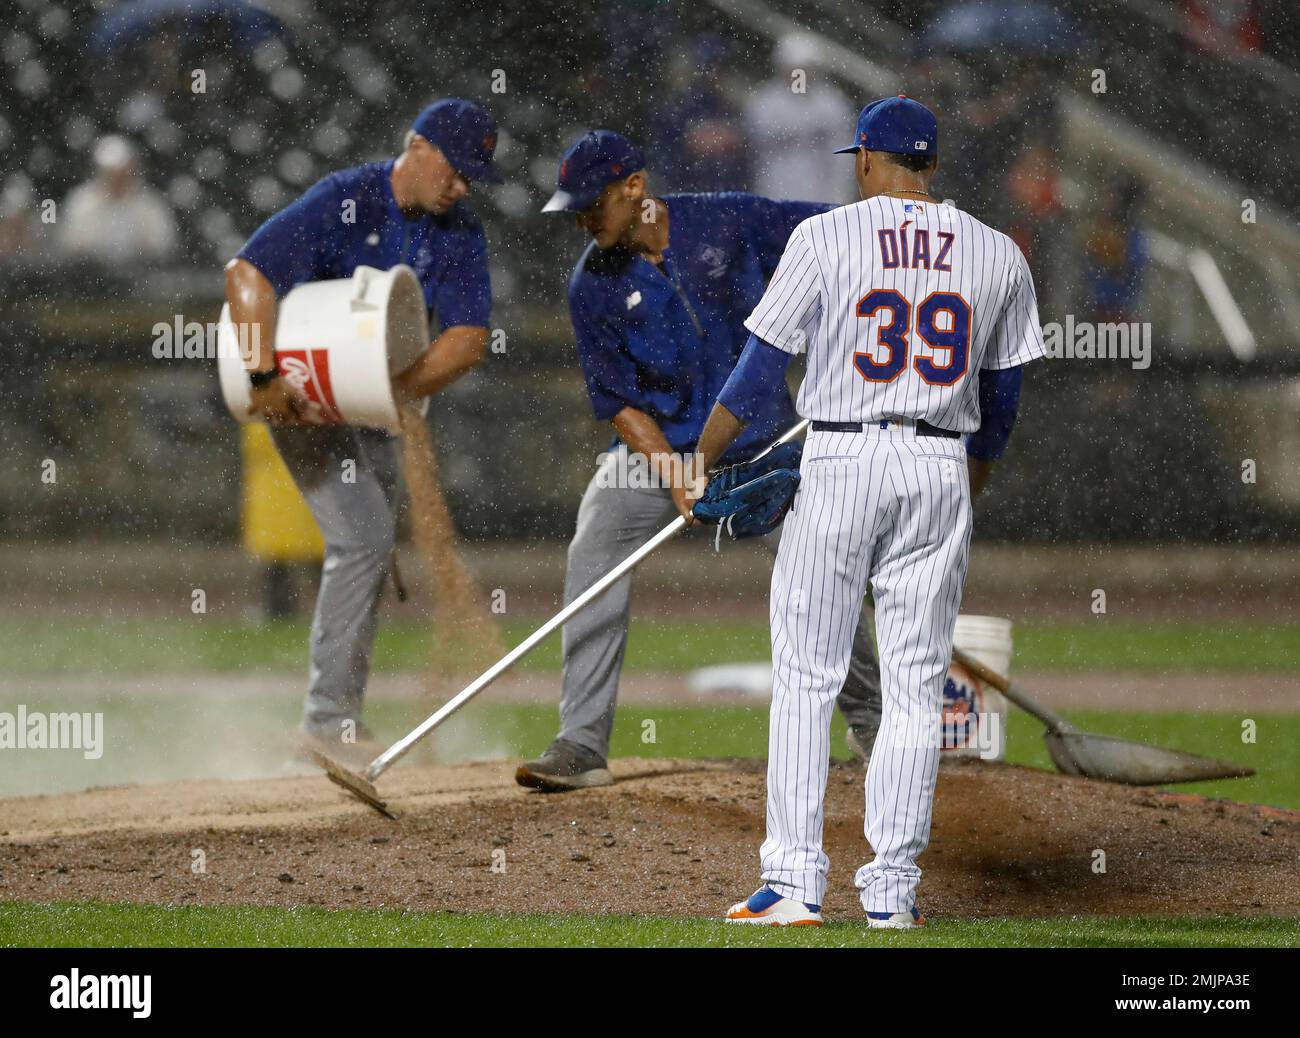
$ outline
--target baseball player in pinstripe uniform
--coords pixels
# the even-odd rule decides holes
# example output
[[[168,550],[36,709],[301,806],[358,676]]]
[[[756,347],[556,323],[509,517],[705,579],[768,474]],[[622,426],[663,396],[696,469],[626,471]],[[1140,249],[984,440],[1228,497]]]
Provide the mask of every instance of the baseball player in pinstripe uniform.
[[[829,864],[822,843],[830,710],[844,678],[853,630],[868,584],[874,593],[883,700],[882,722],[866,776],[866,836],[876,856],[855,874],[862,903],[872,927],[909,928],[925,922],[916,906],[917,858],[928,844],[938,763],[941,698],[967,566],[972,494],[982,487],[1014,421],[1021,364],[1045,355],[1032,279],[1023,255],[1012,240],[956,208],[936,202],[927,189],[937,165],[937,124],[931,111],[903,96],[875,101],[860,113],[853,153],[862,202],[810,217],[794,230],[773,279],[745,325],[752,334],[699,439],[702,472],[719,459],[767,395],[782,384],[790,357],[806,349],[809,360],[796,407],[813,422],[801,461],[798,489],[782,533],[770,589],[774,681],[769,740],[767,834],[760,852],[763,887],[728,912],[728,922],[818,926]],[[686,515],[704,485],[699,476],[688,486]]]

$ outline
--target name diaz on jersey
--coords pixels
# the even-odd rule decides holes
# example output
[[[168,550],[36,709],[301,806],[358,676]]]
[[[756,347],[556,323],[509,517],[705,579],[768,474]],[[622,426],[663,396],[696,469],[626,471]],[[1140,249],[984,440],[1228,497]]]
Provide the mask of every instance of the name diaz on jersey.
[[[880,229],[877,233],[879,245],[880,262],[882,269],[893,269],[901,266],[913,269],[923,269],[951,272],[949,257],[955,236],[953,232],[940,230],[936,232],[939,242],[938,253],[931,263],[930,230],[920,227],[911,227],[912,243],[910,249],[908,244],[909,226],[914,222],[908,219],[896,231],[892,229]]]

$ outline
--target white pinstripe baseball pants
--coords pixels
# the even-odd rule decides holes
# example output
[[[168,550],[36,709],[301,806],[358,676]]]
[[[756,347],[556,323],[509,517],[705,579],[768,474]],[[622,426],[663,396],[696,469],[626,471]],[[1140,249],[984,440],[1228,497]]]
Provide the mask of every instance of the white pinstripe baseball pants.
[[[772,579],[770,604],[774,682],[769,734],[767,836],[760,851],[763,880],[780,894],[813,904],[823,904],[829,861],[822,847],[824,798],[829,757],[829,730],[835,697],[844,682],[854,629],[869,581],[873,589],[882,679],[883,719],[866,778],[866,836],[877,856],[854,877],[866,911],[903,912],[911,909],[921,874],[915,860],[928,844],[939,753],[938,730],[942,693],[967,566],[972,511],[963,440],[915,434],[913,425],[876,424],[859,433],[812,431],[808,437],[801,466],[802,481],[782,535]]]

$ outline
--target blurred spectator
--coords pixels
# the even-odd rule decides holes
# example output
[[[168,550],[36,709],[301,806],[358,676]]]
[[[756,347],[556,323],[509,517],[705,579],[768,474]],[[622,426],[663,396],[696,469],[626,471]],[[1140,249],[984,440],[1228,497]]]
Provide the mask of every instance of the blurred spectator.
[[[996,226],[1006,225],[1015,214],[1007,193],[1013,161],[1022,154],[1031,136],[1050,141],[1055,140],[1057,126],[1056,87],[1047,81],[1043,66],[1035,59],[1012,59],[1001,65],[985,61],[972,66],[973,82],[967,85],[967,95],[951,97],[951,114],[942,103],[939,108],[945,138],[940,142],[942,190],[973,215]]]
[[[1060,240],[1064,219],[1064,209],[1059,171],[1051,150],[1044,140],[1033,140],[1026,144],[1009,168],[1005,185],[1006,221],[1002,227],[1021,248],[1035,273],[1036,285],[1040,301],[1053,299],[1056,258],[1053,246]]]
[[[822,72],[818,41],[806,35],[792,34],[782,38],[773,52],[774,74],[754,92],[745,109],[745,124],[756,168],[751,187],[755,193],[771,198],[846,203],[858,200],[851,163],[835,164],[832,150],[851,138],[857,112],[847,97]]]
[[[1081,228],[1084,263],[1083,273],[1089,311],[1097,320],[1107,322],[1127,322],[1136,320],[1135,313],[1147,259],[1142,233],[1137,221],[1137,211],[1142,198],[1142,189],[1137,181],[1128,178],[1104,185],[1099,192],[1092,216],[1084,222]]]
[[[654,111],[658,103],[658,80],[650,88],[628,91],[627,84],[644,82],[648,70],[656,71],[664,68],[666,47],[674,37],[677,12],[672,0],[604,0],[598,23],[599,37],[608,49],[585,72],[584,79],[594,95],[612,108],[617,107],[623,114],[624,127],[635,136],[645,129],[645,113]]]
[[[1262,38],[1253,0],[1184,0],[1184,33],[1192,42],[1205,51],[1225,56],[1260,50]]]
[[[729,42],[716,34],[701,34],[691,46],[691,70],[686,87],[667,99],[653,120],[650,136],[653,151],[659,158],[664,183],[676,191],[712,191],[741,189],[748,181],[748,151],[741,130],[740,114],[725,92],[720,71],[730,49]]]
[[[0,192],[0,258],[7,260],[24,260],[33,258],[43,250],[44,241],[41,234],[40,207],[30,178],[20,171],[9,176]]]
[[[1027,214],[1031,219],[1040,220],[1055,216],[1061,211],[1058,169],[1050,148],[1044,141],[1034,140],[1027,143],[1013,161],[1008,172],[1006,188],[1008,197],[1014,209]]]
[[[94,150],[95,174],[91,180],[74,188],[63,204],[58,220],[61,229],[60,247],[64,254],[73,257],[88,257],[115,264],[162,259],[171,255],[176,245],[176,229],[172,212],[162,195],[145,184],[139,170],[136,148],[124,138],[111,134],[100,139]]]

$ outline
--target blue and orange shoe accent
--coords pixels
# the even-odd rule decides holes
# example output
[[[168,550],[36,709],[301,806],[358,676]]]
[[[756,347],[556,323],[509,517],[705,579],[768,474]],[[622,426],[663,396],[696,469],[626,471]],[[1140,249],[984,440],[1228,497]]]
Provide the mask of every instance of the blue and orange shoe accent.
[[[821,926],[823,921],[820,911],[820,905],[804,903],[785,897],[765,885],[744,901],[731,907],[726,917],[726,922],[730,923],[781,926]]]
[[[904,929],[916,928],[926,925],[926,919],[914,905],[909,912],[892,913],[886,912],[867,912],[868,925],[873,928],[881,928]]]

